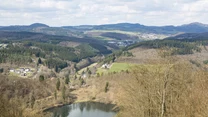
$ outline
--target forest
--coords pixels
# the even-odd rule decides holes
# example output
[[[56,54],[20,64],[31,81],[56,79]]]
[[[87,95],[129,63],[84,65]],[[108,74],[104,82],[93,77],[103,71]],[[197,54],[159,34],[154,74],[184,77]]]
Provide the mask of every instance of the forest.
[[[8,44],[7,48],[4,48],[0,49],[0,63],[6,63],[20,65],[25,65],[33,62],[33,59],[37,58],[41,58],[42,62],[42,64],[48,66],[48,68],[53,68],[58,67],[62,69],[68,66],[67,62],[71,61],[74,62],[78,62],[83,59],[96,56],[102,54],[107,54],[112,52],[109,50],[104,46],[100,45],[100,46],[93,44],[81,44],[78,46],[73,48],[71,47],[65,47],[53,44],[48,43],[44,43],[29,41],[17,41],[19,42],[12,41],[8,41],[7,44]]]

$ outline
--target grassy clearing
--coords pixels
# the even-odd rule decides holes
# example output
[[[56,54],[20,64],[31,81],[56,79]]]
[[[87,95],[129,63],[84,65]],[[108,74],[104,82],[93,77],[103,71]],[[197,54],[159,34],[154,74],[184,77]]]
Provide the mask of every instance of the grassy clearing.
[[[97,73],[104,73],[104,74],[108,73],[119,72],[123,71],[128,70],[132,67],[136,65],[136,64],[122,63],[113,63],[110,68],[111,69],[108,69],[98,68]]]
[[[119,72],[129,70],[129,71],[134,68],[144,68],[150,70],[154,70],[160,68],[161,68],[161,71],[163,71],[163,68],[167,65],[165,64],[144,64],[146,65],[142,64],[138,64],[122,63],[114,63],[110,66],[112,67],[109,69],[98,68],[97,73],[102,74],[102,73],[105,74],[116,72]]]
[[[110,70],[109,68],[109,72],[119,72],[123,70],[127,70],[136,65],[132,64],[124,63],[114,63],[111,68]]]
[[[133,32],[124,31],[114,30],[94,30],[85,32],[87,34],[92,34],[94,38],[95,36],[96,38],[101,40],[110,41],[114,40],[117,41],[117,39],[113,38],[106,37],[102,36],[99,36],[103,33],[110,33],[108,32],[117,33],[124,34],[134,36],[136,36],[141,33],[135,32],[137,33]]]
[[[88,31],[85,33],[96,32],[100,32],[104,33],[109,32],[113,32],[125,34],[136,35],[141,33],[137,32],[136,33],[134,32],[123,31],[117,30],[91,30],[93,31]]]

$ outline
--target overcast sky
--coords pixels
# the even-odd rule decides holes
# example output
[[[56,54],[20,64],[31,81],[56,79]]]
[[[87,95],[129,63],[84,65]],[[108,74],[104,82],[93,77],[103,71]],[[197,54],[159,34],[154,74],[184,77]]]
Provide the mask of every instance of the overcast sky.
[[[208,24],[208,0],[0,0],[0,26],[11,25],[28,25],[37,22],[44,23],[53,26],[79,25],[92,24],[105,24],[126,22],[133,23],[138,23],[146,25],[154,25],[158,26],[165,25],[177,25],[186,24],[192,22],[199,22],[203,23]]]

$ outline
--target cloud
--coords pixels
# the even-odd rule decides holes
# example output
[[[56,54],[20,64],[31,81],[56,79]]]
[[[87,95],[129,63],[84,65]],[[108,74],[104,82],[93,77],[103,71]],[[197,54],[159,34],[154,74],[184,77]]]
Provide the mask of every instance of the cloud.
[[[30,24],[36,22],[46,23],[51,26],[74,25],[90,24],[94,24],[117,23],[122,22],[139,23],[147,25],[178,25],[186,23],[195,22],[200,22],[208,24],[208,10],[207,8],[208,4],[208,0],[144,0],[112,0],[108,1],[98,0],[6,0],[4,1],[2,0],[0,6],[0,25],[21,25]]]

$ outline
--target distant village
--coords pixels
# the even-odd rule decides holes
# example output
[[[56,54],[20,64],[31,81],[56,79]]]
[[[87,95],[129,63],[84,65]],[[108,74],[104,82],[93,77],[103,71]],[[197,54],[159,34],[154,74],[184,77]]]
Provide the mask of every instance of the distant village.
[[[125,47],[133,44],[137,42],[136,41],[128,40],[124,40],[122,41],[110,41],[107,43],[112,44],[113,44],[120,47]]]
[[[7,48],[8,44],[0,44],[0,49],[2,49]]]
[[[24,67],[16,69],[12,68],[10,69],[9,72],[20,76],[26,76],[24,77],[28,76],[30,76],[28,75],[32,73],[35,71],[30,68],[22,68]]]

